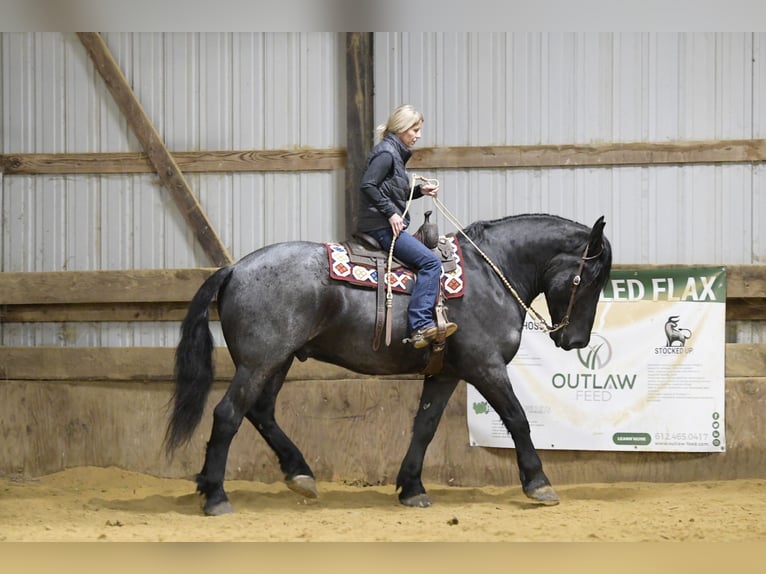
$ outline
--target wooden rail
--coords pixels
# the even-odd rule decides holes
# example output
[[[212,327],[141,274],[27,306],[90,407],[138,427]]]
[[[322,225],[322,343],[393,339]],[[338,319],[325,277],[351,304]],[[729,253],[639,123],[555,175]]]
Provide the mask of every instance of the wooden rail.
[[[30,272],[0,272],[0,322],[99,322],[180,321],[184,317],[188,303],[202,283],[216,268],[191,268],[193,269],[98,271]],[[172,380],[173,348],[115,348],[1,347],[0,352],[0,379],[73,380]],[[730,321],[766,320],[766,266],[736,265],[727,267],[727,291],[726,318]],[[728,344],[726,348],[726,377],[766,377],[766,345]],[[333,366],[311,367],[296,362],[291,376],[306,379],[346,379],[363,377]],[[225,349],[218,349],[216,356],[218,378],[228,379],[233,375],[233,368]],[[616,265],[615,268],[647,268],[647,265]],[[211,308],[211,319],[218,319],[214,304]]]
[[[185,173],[212,173],[314,171],[344,169],[346,162],[346,153],[344,149],[323,149],[301,148],[289,150],[251,150],[175,152],[171,154],[179,168]],[[111,153],[29,154],[0,155],[0,169],[7,175],[114,174],[152,173],[154,169],[148,156],[143,153]]]
[[[606,167],[636,165],[754,163],[766,161],[766,139],[673,142],[640,142],[552,145],[431,147],[415,149],[408,166],[413,169],[562,168],[585,167]],[[186,173],[212,173],[309,171],[347,169],[347,156],[345,148],[297,148],[293,149],[170,152],[180,170]],[[25,153],[0,155],[0,170],[6,175],[115,174],[150,173],[154,171],[150,158],[146,153],[111,153]]]
[[[12,272],[0,273],[0,321],[13,322],[167,321],[178,321],[183,318],[189,301],[205,279],[215,268],[102,271]],[[727,286],[726,319],[732,321],[766,320],[766,266],[754,265],[727,265]],[[648,268],[653,266],[619,264],[614,268]]]
[[[720,140],[714,141],[662,142],[640,142],[584,144],[501,146],[446,147],[424,148],[415,152],[408,166],[414,169],[514,168],[557,168],[676,164],[746,163],[766,161],[766,140]]]
[[[168,347],[56,347],[50,346],[28,347],[6,346],[0,348],[0,380],[65,381],[173,381],[174,348]],[[725,356],[725,375],[727,379],[766,379],[766,344],[747,344],[731,343],[726,345]],[[304,362],[295,361],[287,377],[287,381],[304,380],[336,381],[341,380],[422,380],[422,375],[371,376],[359,374],[341,367],[312,360]],[[214,353],[215,377],[217,381],[230,381],[235,371],[226,347],[217,347]]]

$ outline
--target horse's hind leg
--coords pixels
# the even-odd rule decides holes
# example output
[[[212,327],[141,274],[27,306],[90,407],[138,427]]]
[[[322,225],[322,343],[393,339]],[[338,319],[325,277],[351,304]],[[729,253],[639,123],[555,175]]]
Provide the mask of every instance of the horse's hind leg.
[[[214,409],[214,420],[210,438],[207,444],[205,460],[202,470],[197,476],[197,490],[205,497],[204,510],[207,515],[219,515],[234,512],[223,487],[228,454],[231,443],[240,426],[245,414],[256,401],[264,385],[264,378],[254,374],[248,369],[238,367],[231,383],[223,398]]]
[[[424,381],[419,407],[414,422],[412,438],[407,452],[403,460],[396,482],[397,489],[401,489],[399,499],[402,504],[415,507],[428,507],[432,503],[422,483],[422,467],[427,448],[433,438],[447,404],[458,382],[458,379],[446,378],[441,378],[437,376],[427,376]]]
[[[317,498],[318,494],[313,473],[299,449],[289,438],[279,426],[275,419],[275,404],[277,396],[281,388],[292,361],[288,361],[283,368],[268,381],[266,386],[254,405],[248,412],[246,416],[277,456],[280,467],[285,476],[285,480],[288,487],[295,492],[307,498]]]

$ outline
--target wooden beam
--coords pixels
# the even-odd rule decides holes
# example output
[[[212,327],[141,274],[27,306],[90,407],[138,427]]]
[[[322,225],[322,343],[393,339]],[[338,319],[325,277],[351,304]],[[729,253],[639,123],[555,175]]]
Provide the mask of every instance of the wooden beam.
[[[637,165],[756,163],[766,161],[766,139],[675,142],[641,142],[618,144],[450,147],[415,149],[408,167],[420,169],[543,168],[606,167]],[[361,79],[352,86],[350,78],[348,99],[355,104],[347,109],[348,145],[354,164],[347,166],[346,150],[340,148],[283,150],[197,151],[173,152],[172,156],[180,169],[188,173],[212,173],[314,171],[333,170],[347,168],[348,183],[352,181],[355,190],[372,143],[373,125],[370,94],[356,101],[356,91],[366,85]],[[103,152],[105,153],[0,154],[0,170],[7,175],[73,174],[116,174],[149,173],[155,170],[148,156],[142,153]],[[358,104],[370,109],[356,109]],[[355,180],[352,172],[360,174]]]
[[[147,270],[32,272],[0,272],[0,305],[24,304],[66,304],[99,303],[188,302],[207,277],[213,272],[215,268],[195,268],[191,269],[151,269]]]
[[[39,347],[0,347],[0,379],[36,380],[123,381],[137,380],[146,381],[172,380],[174,364],[174,348],[168,347],[60,347],[43,346]],[[229,379],[233,374],[233,366],[225,349],[217,349],[214,356],[218,379]]]
[[[188,269],[158,269],[103,271],[23,272],[0,272],[0,322],[110,322],[157,321],[181,321],[185,315],[188,304],[196,291],[215,268],[192,268]],[[726,321],[766,321],[766,266],[758,265],[726,265],[727,278]],[[615,269],[643,269],[680,266],[676,265],[615,264]],[[211,319],[217,319],[216,304],[211,305]]]
[[[104,303],[189,302],[200,285],[216,268],[186,268],[182,269],[155,269],[39,272],[0,272],[0,305]],[[766,299],[766,265],[725,265],[727,276],[727,299],[740,299],[749,300]],[[646,269],[672,267],[674,265],[615,264],[614,269]]]
[[[766,344],[732,343],[727,343],[725,354],[725,375],[728,377],[762,377],[766,376]]]
[[[30,347],[0,346],[0,380],[147,381],[173,381],[175,347],[56,347],[50,346]],[[358,374],[338,366],[310,359],[304,362],[295,361],[287,376],[287,381],[302,380],[333,380],[366,379],[395,380],[409,379],[422,380],[422,375],[371,376]],[[227,349],[223,347],[216,347],[213,356],[216,380],[229,381],[234,373],[234,367]]]
[[[189,305],[188,301],[178,302],[109,303],[98,303],[10,305],[0,305],[0,322],[34,323],[47,322],[78,322],[82,323],[95,322],[159,322],[182,321],[186,314]],[[211,320],[218,320],[217,306],[214,302],[209,311]]]
[[[529,168],[607,167],[637,165],[744,163],[766,162],[766,139],[746,140],[693,141],[683,142],[651,142],[551,145],[455,147],[422,148],[415,149],[407,167],[414,169]]]
[[[173,379],[175,349],[171,347],[60,347],[46,346],[32,347],[2,346],[0,350],[0,380],[60,380],[87,381],[92,380],[107,381],[169,381]],[[729,343],[725,345],[725,377],[730,378],[743,378],[762,377],[766,371],[766,344],[751,344]],[[362,375],[335,365],[311,359],[305,362],[295,361],[288,374],[287,380],[343,380],[366,379],[395,380],[409,379],[422,381],[422,376],[416,374],[384,376]],[[215,379],[229,381],[235,372],[226,347],[216,347],[214,353]]]
[[[172,156],[181,171],[189,173],[291,172],[340,170],[346,167],[346,153],[344,149],[314,149],[306,148],[297,150],[202,151],[194,152],[173,152]],[[5,170],[7,175],[114,174],[154,173],[155,169],[146,153],[102,153],[26,154],[0,155],[0,170]]]
[[[751,298],[766,297],[766,266],[760,265],[726,265],[727,281],[727,298]]]
[[[185,317],[189,301],[177,302],[103,303],[8,305],[0,305],[0,322],[35,323],[46,322],[156,322],[181,321]],[[726,321],[766,321],[766,299],[726,299]],[[210,308],[210,320],[218,320],[217,307],[214,302]]]
[[[373,115],[373,33],[346,33],[346,105],[347,161],[345,179],[345,228],[346,236],[350,236],[356,231],[357,221],[357,211],[359,200],[359,185],[368,155],[372,148],[374,124]]]
[[[756,297],[750,298],[727,297],[726,304],[726,321],[766,321],[766,298],[760,298]]]
[[[191,227],[204,250],[214,265],[221,266],[232,263],[233,259],[217,234],[190,188],[178,166],[161,139],[100,34],[83,32],[77,34],[114,99],[143,148],[161,180],[172,197],[184,218]]]

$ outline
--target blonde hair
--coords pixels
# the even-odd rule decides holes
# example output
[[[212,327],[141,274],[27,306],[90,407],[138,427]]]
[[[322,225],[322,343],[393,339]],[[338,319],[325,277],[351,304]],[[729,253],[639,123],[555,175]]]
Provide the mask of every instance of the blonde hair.
[[[424,120],[422,113],[413,106],[409,104],[405,104],[396,108],[391,114],[385,124],[378,125],[376,129],[376,134],[379,139],[383,139],[388,133],[397,134],[404,132],[420,122]]]

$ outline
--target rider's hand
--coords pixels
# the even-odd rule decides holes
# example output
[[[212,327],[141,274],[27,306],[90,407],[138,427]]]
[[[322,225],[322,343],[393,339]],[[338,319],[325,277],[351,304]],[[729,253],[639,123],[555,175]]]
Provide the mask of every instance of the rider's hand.
[[[428,183],[420,185],[420,190],[423,195],[435,197],[438,195],[439,186]]]
[[[395,238],[404,228],[404,221],[402,217],[398,213],[394,213],[388,220],[389,222]]]

